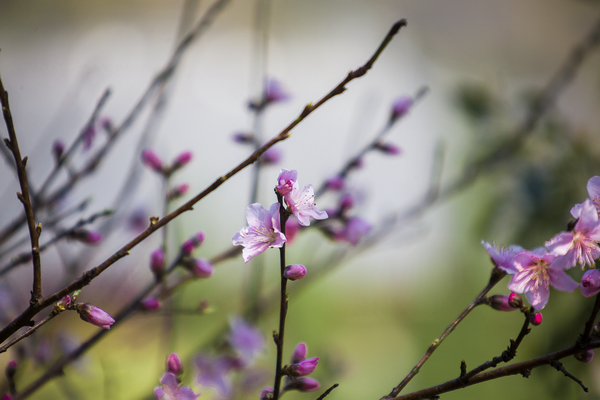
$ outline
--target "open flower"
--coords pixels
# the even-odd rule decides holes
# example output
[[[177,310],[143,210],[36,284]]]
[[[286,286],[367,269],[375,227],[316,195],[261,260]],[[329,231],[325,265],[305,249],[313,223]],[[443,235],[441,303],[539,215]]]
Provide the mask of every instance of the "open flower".
[[[155,388],[154,392],[157,400],[194,400],[198,398],[201,394],[195,394],[192,389],[184,386],[179,386],[176,375],[169,372],[165,373],[160,382],[162,383],[162,387]]]
[[[549,287],[552,286],[559,291],[572,292],[580,285],[564,272],[559,263],[554,263],[557,256],[547,252],[547,249],[539,248],[532,251],[523,250],[514,256],[513,263],[516,272],[508,272],[514,275],[508,287],[511,291],[518,293],[524,293],[531,304],[536,310],[540,310],[544,308],[548,301],[549,295]]]
[[[545,244],[549,251],[561,257],[556,261],[562,269],[567,269],[573,267],[578,261],[583,269],[586,265],[593,266],[594,260],[600,257],[600,249],[597,242],[600,242],[600,223],[596,209],[592,201],[588,199],[580,206],[578,220],[572,232],[563,232],[553,238]]]
[[[588,180],[587,187],[589,197],[597,212],[600,216],[600,176],[594,176]],[[579,218],[583,204],[577,204],[571,209],[571,213],[574,218]]]
[[[514,245],[506,248],[499,246],[497,247],[495,244],[491,245],[483,240],[482,243],[486,249],[494,265],[499,268],[510,274],[518,272],[516,268],[513,265],[513,257],[523,249],[519,246]]]
[[[600,270],[592,269],[586,271],[582,277],[580,287],[582,294],[586,297],[590,297],[600,292]]]
[[[268,211],[258,203],[254,203],[247,207],[247,221],[249,226],[243,228],[233,236],[232,241],[233,245],[241,245],[245,247],[242,252],[243,258],[246,263],[255,256],[263,252],[270,247],[281,247],[286,241],[286,237],[280,230],[279,203],[274,203]]]
[[[295,182],[291,191],[287,194],[284,197],[289,207],[299,224],[303,226],[309,226],[311,217],[315,219],[320,220],[328,218],[327,212],[319,210],[314,200],[314,189],[312,185],[309,185],[300,190],[297,182]]]
[[[251,361],[255,354],[261,351],[264,346],[264,341],[262,335],[258,330],[241,318],[235,318],[230,322],[231,328],[231,332],[228,341],[241,357],[244,362],[247,363]]]
[[[200,370],[197,381],[200,385],[215,388],[221,397],[227,397],[230,395],[232,387],[228,376],[231,370],[241,367],[239,360],[229,357],[223,357],[213,358],[202,356],[198,356],[195,361]]]

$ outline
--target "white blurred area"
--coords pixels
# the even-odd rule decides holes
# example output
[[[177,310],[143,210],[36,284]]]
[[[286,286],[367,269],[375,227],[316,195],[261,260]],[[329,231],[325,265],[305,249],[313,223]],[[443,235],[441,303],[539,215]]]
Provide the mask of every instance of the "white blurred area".
[[[294,130],[292,137],[278,147],[285,155],[280,165],[263,170],[260,199],[265,207],[275,201],[271,189],[280,167],[299,170],[300,183],[318,186],[375,135],[388,118],[391,102],[399,96],[413,94],[423,85],[431,91],[392,132],[388,140],[402,147],[402,154],[396,158],[370,153],[363,169],[353,176],[350,182],[366,195],[358,211],[374,224],[392,212],[401,211],[418,202],[426,192],[436,144],[443,142],[446,150],[442,181],[459,173],[470,148],[467,123],[452,105],[452,92],[461,81],[484,81],[509,99],[525,85],[542,86],[591,27],[600,10],[595,2],[558,0],[519,1],[347,0],[272,0],[266,73],[282,82],[293,98],[266,111],[263,137],[269,139],[297,117],[306,103],[317,101],[351,71],[366,62],[396,19],[406,18],[408,22],[366,76],[349,84],[346,92],[328,102]],[[33,1],[0,1],[0,73],[9,95],[22,153],[29,156],[28,168],[34,187],[41,184],[53,163],[50,150],[56,137],[68,144],[85,124],[103,91],[109,86],[113,92],[102,114],[120,124],[175,48],[184,5],[183,1]],[[233,0],[209,29],[185,54],[172,85],[166,113],[157,128],[157,138],[151,146],[165,161],[185,150],[194,151],[193,163],[175,176],[174,183],[190,182],[190,196],[199,192],[251,153],[247,147],[231,142],[232,133],[251,130],[252,118],[245,104],[257,93],[259,81],[255,66],[255,0]],[[408,285],[423,271],[429,271],[462,246],[480,246],[462,231],[477,201],[474,196],[459,196],[393,236],[367,255],[372,273],[364,275],[364,257],[353,263],[343,275],[397,287]],[[244,225],[250,172],[245,170],[176,221],[170,231],[174,245],[200,229],[207,233],[206,257],[228,248],[232,235]],[[149,115],[146,111],[124,135],[94,177],[79,186],[67,201],[73,204],[91,195],[93,201],[85,215],[111,206],[132,164],[140,161],[135,147]],[[591,128],[598,126],[598,55],[593,55],[557,105],[574,123]],[[22,210],[15,196],[17,182],[3,160],[0,169],[0,227],[12,221]],[[146,169],[132,204],[142,206],[152,215],[162,215],[159,179]],[[135,234],[123,230],[112,236],[95,252],[97,262],[106,259]],[[184,14],[196,21],[213,1],[201,0]],[[146,254],[159,243],[156,234],[142,250],[133,250],[145,260],[135,266],[146,271]],[[333,205],[335,198],[316,199],[321,209]],[[1,123],[0,134],[6,138],[6,127]]]

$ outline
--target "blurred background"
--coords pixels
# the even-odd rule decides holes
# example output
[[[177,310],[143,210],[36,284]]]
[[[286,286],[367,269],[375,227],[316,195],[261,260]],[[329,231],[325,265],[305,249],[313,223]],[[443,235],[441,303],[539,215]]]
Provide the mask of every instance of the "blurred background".
[[[315,376],[324,388],[340,383],[328,398],[381,398],[400,382],[431,344],[487,283],[492,266],[480,240],[536,248],[566,227],[573,204],[585,201],[587,179],[599,174],[600,55],[593,49],[533,131],[515,146],[502,147],[519,135],[519,127],[542,90],[600,18],[600,3],[589,0],[502,1],[362,0],[232,0],[222,9],[208,29],[185,51],[157,106],[156,95],[117,141],[95,171],[56,204],[55,214],[89,200],[84,209],[63,221],[62,229],[107,208],[115,212],[90,227],[103,233],[104,241],[93,245],[64,240],[43,254],[44,294],[52,292],[104,260],[139,233],[151,215],[164,216],[162,181],[139,161],[142,148],[151,148],[166,162],[189,149],[194,155],[190,164],[173,176],[173,184],[189,183],[191,189],[171,209],[196,194],[252,153],[252,148],[232,141],[234,133],[252,131],[254,120],[247,102],[261,96],[265,76],[277,79],[291,97],[266,109],[262,119],[262,140],[267,141],[297,117],[306,103],[315,102],[371,56],[393,23],[403,17],[409,21],[366,76],[350,83],[346,92],[334,98],[300,124],[289,139],[277,145],[282,159],[261,169],[258,199],[266,208],[276,200],[272,193],[280,168],[298,169],[300,184],[318,186],[333,175],[386,125],[393,102],[401,95],[413,96],[425,85],[430,91],[392,128],[386,140],[402,148],[399,156],[369,153],[362,168],[350,174],[348,185],[357,202],[354,213],[369,221],[380,234],[358,246],[338,245],[314,230],[300,236],[288,252],[289,263],[303,263],[318,278],[291,283],[285,360],[299,341],[308,343],[310,357],[321,357]],[[57,139],[70,144],[85,126],[104,90],[112,91],[100,115],[116,126],[122,123],[183,38],[214,2],[210,1],[24,1],[0,0],[0,74],[8,92],[22,154],[29,156],[28,171],[33,187],[41,186],[54,164],[52,148]],[[196,383],[193,359],[244,308],[251,268],[239,256],[218,266],[211,278],[186,285],[168,302],[165,309],[192,307],[207,299],[214,313],[199,316],[164,312],[142,313],[122,323],[80,361],[31,397],[38,399],[150,399],[163,373],[165,356],[177,351],[184,361],[184,382],[205,398],[219,394]],[[457,378],[461,359],[471,368],[500,354],[520,330],[523,316],[480,307],[452,334],[406,389],[406,393]],[[251,169],[241,172],[169,226],[167,259],[172,259],[183,241],[202,230],[207,240],[194,254],[207,259],[231,248],[231,236],[245,225],[245,209],[250,202]],[[587,365],[568,358],[563,364],[590,388],[589,395],[549,366],[535,370],[530,378],[510,377],[443,395],[443,399],[600,398],[599,361]],[[0,355],[0,366],[15,358],[22,359],[17,376],[17,390],[34,380],[63,353],[99,329],[82,323],[75,313],[66,313],[9,353]],[[574,343],[594,302],[574,294],[552,291],[542,325],[533,329],[520,348],[516,362],[538,356]],[[86,287],[80,297],[113,314],[153,279],[148,266],[149,254],[162,243],[158,232]],[[10,321],[28,305],[31,276],[28,264],[1,277],[1,321]],[[267,345],[254,364],[257,386],[235,396],[257,398],[262,386],[271,385],[275,349],[269,335],[277,327],[276,313],[266,313],[256,321]],[[13,194],[20,189],[6,160],[0,166],[0,229],[10,224],[23,209]],[[278,288],[277,251],[263,253],[265,296]],[[107,133],[99,131],[89,149],[80,149],[72,161],[72,169],[85,164],[106,141]],[[2,267],[23,249],[24,229],[0,247]],[[330,192],[316,201],[321,209],[336,207],[338,197]],[[506,277],[492,293],[508,294]],[[289,398],[314,398],[314,394],[288,393]],[[582,272],[574,267],[569,274],[578,281]],[[53,187],[69,179],[66,172]],[[342,246],[343,257],[331,257]]]

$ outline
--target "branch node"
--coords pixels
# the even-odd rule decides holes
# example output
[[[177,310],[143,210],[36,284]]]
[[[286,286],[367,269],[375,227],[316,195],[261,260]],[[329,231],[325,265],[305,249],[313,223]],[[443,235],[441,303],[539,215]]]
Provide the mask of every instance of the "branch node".
[[[585,392],[589,392],[589,389],[584,385],[582,381],[577,378],[566,370],[560,361],[554,359],[550,361],[550,365],[556,369],[557,371],[561,372],[567,377],[571,379],[580,385]]]

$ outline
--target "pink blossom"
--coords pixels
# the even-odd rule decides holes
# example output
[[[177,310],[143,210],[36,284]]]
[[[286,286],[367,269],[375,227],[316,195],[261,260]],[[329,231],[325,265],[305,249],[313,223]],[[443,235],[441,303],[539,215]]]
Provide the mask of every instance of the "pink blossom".
[[[162,383],[162,387],[155,388],[154,392],[157,400],[194,400],[198,398],[201,394],[195,394],[192,389],[184,386],[179,386],[176,375],[170,372],[165,373],[160,382]]]
[[[338,175],[332,178],[331,178],[326,181],[326,187],[331,190],[340,190],[344,188],[345,186],[345,179],[341,176]]]
[[[289,94],[283,87],[281,83],[277,80],[273,78],[267,78],[265,85],[265,92],[264,97],[267,104],[271,103],[284,101],[290,98]]]
[[[501,246],[497,247],[495,244],[491,245],[483,240],[482,243],[486,249],[494,265],[499,268],[510,274],[514,274],[518,272],[513,263],[513,257],[523,249],[519,246],[515,246],[515,245],[505,248]]]
[[[245,363],[249,363],[255,355],[263,349],[264,345],[264,341],[262,335],[258,330],[241,318],[235,318],[230,322],[231,326],[231,332],[228,340],[230,344],[242,358]]]
[[[167,371],[176,375],[181,374],[183,370],[181,361],[179,357],[176,353],[173,353],[168,356],[166,363],[166,369]]]
[[[261,155],[260,159],[260,162],[266,165],[270,165],[278,163],[282,158],[282,152],[278,149],[272,147],[268,149]]]
[[[273,398],[273,388],[269,387],[265,387],[261,392],[259,398],[261,400],[268,400],[272,398]]]
[[[286,241],[286,237],[280,230],[279,203],[273,203],[268,211],[258,203],[254,203],[247,207],[247,221],[249,226],[243,228],[233,236],[232,240],[233,246],[241,245],[245,247],[242,252],[243,258],[246,263],[255,256],[263,252],[270,247],[281,247]]]
[[[213,265],[207,260],[205,259],[196,259],[195,266],[194,264],[193,272],[196,276],[204,278],[210,277],[213,273],[214,269]]]
[[[163,172],[163,162],[155,152],[149,149],[147,149],[142,151],[141,159],[144,164],[157,172]]]
[[[594,260],[600,257],[600,249],[597,242],[600,242],[600,223],[596,209],[593,203],[588,198],[580,207],[578,220],[572,232],[564,232],[556,236],[545,244],[549,251],[561,257],[555,262],[559,263],[562,269],[567,269],[573,267],[578,262],[584,269],[586,265],[594,266]]]
[[[105,329],[110,329],[110,327],[115,321],[108,313],[101,309],[89,303],[85,303],[78,308],[78,311],[81,319],[92,324]]]
[[[600,214],[600,176],[594,176],[588,180],[587,187],[589,198],[596,209],[599,216]],[[571,213],[574,218],[579,218],[583,204],[577,204],[571,209]]]
[[[307,345],[304,343],[299,343],[296,347],[292,355],[292,359],[291,360],[292,364],[296,364],[305,359],[306,359],[307,353]]]
[[[310,217],[320,220],[328,218],[327,212],[318,209],[314,200],[314,189],[312,185],[308,185],[302,190],[299,189],[298,182],[294,182],[292,190],[284,196],[285,199],[289,207],[299,224],[303,226],[310,226]]]
[[[232,370],[240,367],[238,360],[228,357],[213,358],[202,356],[198,356],[195,361],[200,371],[196,381],[201,385],[215,388],[218,392],[220,396],[227,397],[231,394],[231,383],[228,377],[229,372]]]
[[[283,274],[284,277],[292,281],[298,280],[302,278],[306,275],[307,270],[306,269],[303,265],[299,264],[292,264],[294,265],[289,265],[285,267]]]
[[[600,292],[600,270],[592,269],[586,271],[583,275],[581,280],[580,287],[582,294],[586,297],[590,297],[595,295]]]
[[[538,312],[536,312],[529,315],[529,317],[530,323],[535,326],[539,326],[542,323],[543,319],[542,313]]]
[[[285,235],[287,239],[287,243],[288,245],[292,244],[296,236],[300,229],[300,225],[298,223],[295,219],[296,218],[289,218],[286,222],[285,229]]]
[[[281,169],[280,173],[277,179],[278,185],[277,183],[276,190],[283,196],[284,196],[291,192],[295,183],[297,182],[297,171],[295,170]]]
[[[549,295],[549,288],[551,285],[558,290],[568,292],[572,292],[580,285],[564,272],[564,270],[558,264],[554,262],[557,256],[547,252],[544,248],[539,248],[532,251],[523,250],[514,256],[513,261],[514,271],[508,272],[514,275],[508,286],[509,289],[517,293],[524,293],[531,304],[536,310],[540,310],[544,308],[548,301]]]

